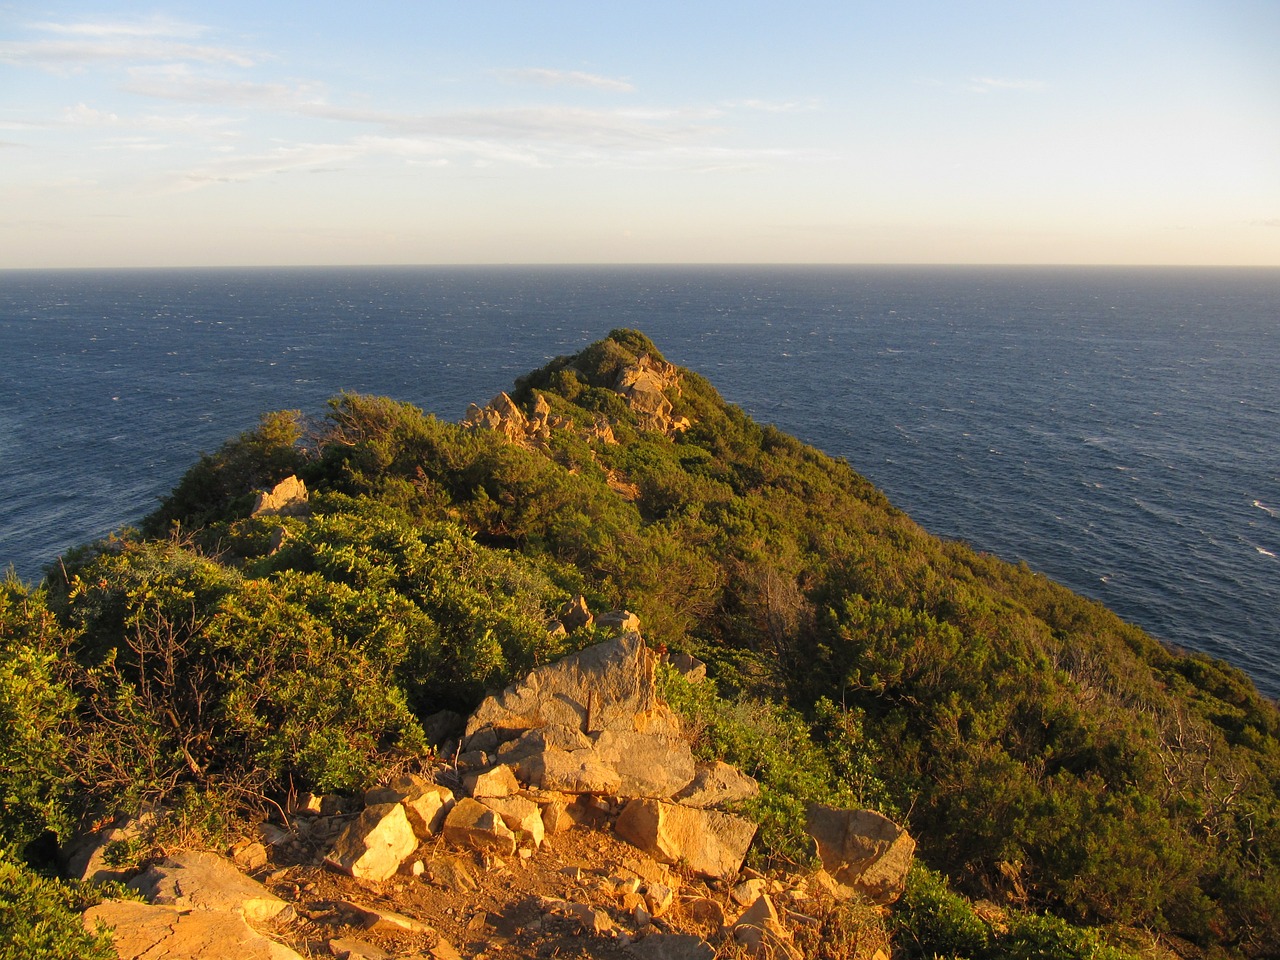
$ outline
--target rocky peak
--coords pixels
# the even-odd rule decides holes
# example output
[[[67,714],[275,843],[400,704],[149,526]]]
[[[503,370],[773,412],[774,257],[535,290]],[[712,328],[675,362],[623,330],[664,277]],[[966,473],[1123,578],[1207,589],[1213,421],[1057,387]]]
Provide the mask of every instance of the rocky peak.
[[[666,394],[669,389],[680,395],[680,380],[678,367],[645,354],[619,371],[613,387],[627,402],[643,429],[653,430],[671,435],[690,427],[689,421],[682,417],[672,418],[672,403]]]

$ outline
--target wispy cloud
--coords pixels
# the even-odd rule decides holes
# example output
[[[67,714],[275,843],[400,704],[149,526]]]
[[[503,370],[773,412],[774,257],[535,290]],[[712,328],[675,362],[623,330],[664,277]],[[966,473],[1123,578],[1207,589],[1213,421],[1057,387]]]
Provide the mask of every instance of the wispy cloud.
[[[821,107],[816,99],[799,100],[778,100],[746,99],[737,101],[731,101],[728,106],[736,108],[768,113],[804,113],[816,111]]]
[[[201,25],[160,17],[154,17],[146,20],[106,22],[84,22],[66,23],[42,22],[29,24],[30,28],[36,31],[63,35],[100,37],[194,37],[207,33],[207,28]]]
[[[128,92],[159,99],[196,103],[294,111],[323,104],[323,86],[318,84],[287,84],[232,80],[196,74],[185,64],[170,64],[160,66],[132,68],[129,72],[129,79],[122,86]]]
[[[64,125],[91,127],[109,127],[197,134],[215,134],[226,137],[234,132],[228,129],[238,122],[235,118],[194,114],[172,115],[167,116],[152,114],[137,116],[122,116],[114,112],[96,109],[82,102],[63,110],[62,121]]]
[[[595,89],[616,92],[631,92],[635,90],[634,85],[624,80],[591,73],[542,68],[526,68],[497,71],[499,76],[512,82],[526,83],[544,86],[566,86]]]
[[[98,63],[191,62],[242,67],[252,67],[258,59],[242,51],[222,46],[187,42],[205,32],[199,25],[164,19],[139,21],[55,23],[45,22],[30,25],[36,33],[53,35],[29,39],[0,41],[0,62],[61,72],[74,71]]]
[[[1280,217],[1257,220],[1253,221],[1253,225],[1257,226],[1275,228],[1280,228]]]
[[[1043,81],[1032,79],[1024,79],[989,77],[973,77],[968,82],[968,90],[975,93],[984,94],[1003,91],[1022,91],[1026,92],[1043,90],[1046,86]]]

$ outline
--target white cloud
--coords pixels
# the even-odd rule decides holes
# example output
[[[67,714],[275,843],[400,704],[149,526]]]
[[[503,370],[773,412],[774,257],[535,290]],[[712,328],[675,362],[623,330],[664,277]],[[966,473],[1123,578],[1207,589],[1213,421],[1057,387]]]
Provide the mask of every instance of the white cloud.
[[[207,28],[200,25],[158,17],[144,21],[122,22],[91,22],[65,23],[43,22],[30,24],[31,29],[43,32],[76,36],[109,37],[194,37],[205,33]]]
[[[292,111],[323,104],[320,85],[293,85],[227,80],[194,74],[184,63],[154,67],[141,67],[130,70],[130,79],[122,87],[128,92],[159,99],[208,104],[231,105],[265,109],[276,109]]]
[[[95,126],[114,125],[119,123],[119,118],[117,114],[94,109],[81,102],[74,107],[65,109],[62,117],[66,123],[76,125]]]
[[[0,62],[56,70],[81,68],[98,62],[197,62],[248,67],[256,62],[251,56],[226,48],[144,38],[126,38],[89,41],[0,41]]]
[[[797,113],[812,112],[819,109],[819,103],[815,98],[801,101],[785,101],[754,99],[743,100],[730,102],[729,106],[738,108],[770,113]]]
[[[632,92],[635,88],[633,84],[624,80],[578,71],[569,71],[541,68],[499,70],[499,75],[514,82],[530,83],[545,86],[567,86],[596,89],[617,92]]]
[[[1021,91],[1038,91],[1045,87],[1044,82],[1039,80],[989,77],[970,77],[968,88],[971,92],[983,94],[998,91],[1012,90]]]
[[[100,63],[190,62],[247,67],[256,64],[256,58],[244,52],[221,46],[186,42],[204,34],[205,28],[198,25],[162,18],[146,20],[110,22],[38,23],[29,26],[37,32],[55,36],[36,39],[0,41],[0,62],[61,72],[72,71]]]

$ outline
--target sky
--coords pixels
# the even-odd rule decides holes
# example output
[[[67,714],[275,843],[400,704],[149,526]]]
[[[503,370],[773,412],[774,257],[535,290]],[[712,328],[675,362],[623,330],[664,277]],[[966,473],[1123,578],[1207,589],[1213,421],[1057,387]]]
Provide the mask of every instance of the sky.
[[[0,2],[0,268],[446,263],[992,263],[1280,265],[1280,4],[1273,0],[775,2],[700,0],[514,0],[351,2]]]

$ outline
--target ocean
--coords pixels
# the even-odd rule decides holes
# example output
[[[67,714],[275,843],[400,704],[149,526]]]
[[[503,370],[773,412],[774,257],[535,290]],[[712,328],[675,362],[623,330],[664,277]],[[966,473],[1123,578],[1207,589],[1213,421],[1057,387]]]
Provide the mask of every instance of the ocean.
[[[1222,658],[1246,670],[1267,695],[1280,698],[1280,269],[880,267],[652,267],[444,267],[0,272],[0,562],[30,582],[65,549],[134,522],[153,507],[199,455],[255,424],[261,412],[287,408],[322,415],[327,399],[345,390],[389,395],[451,420],[510,386],[515,377],[626,325],[646,332],[668,359],[698,371],[747,412],[849,462],[929,531],[1028,565],[1108,606],[1164,641]]]

